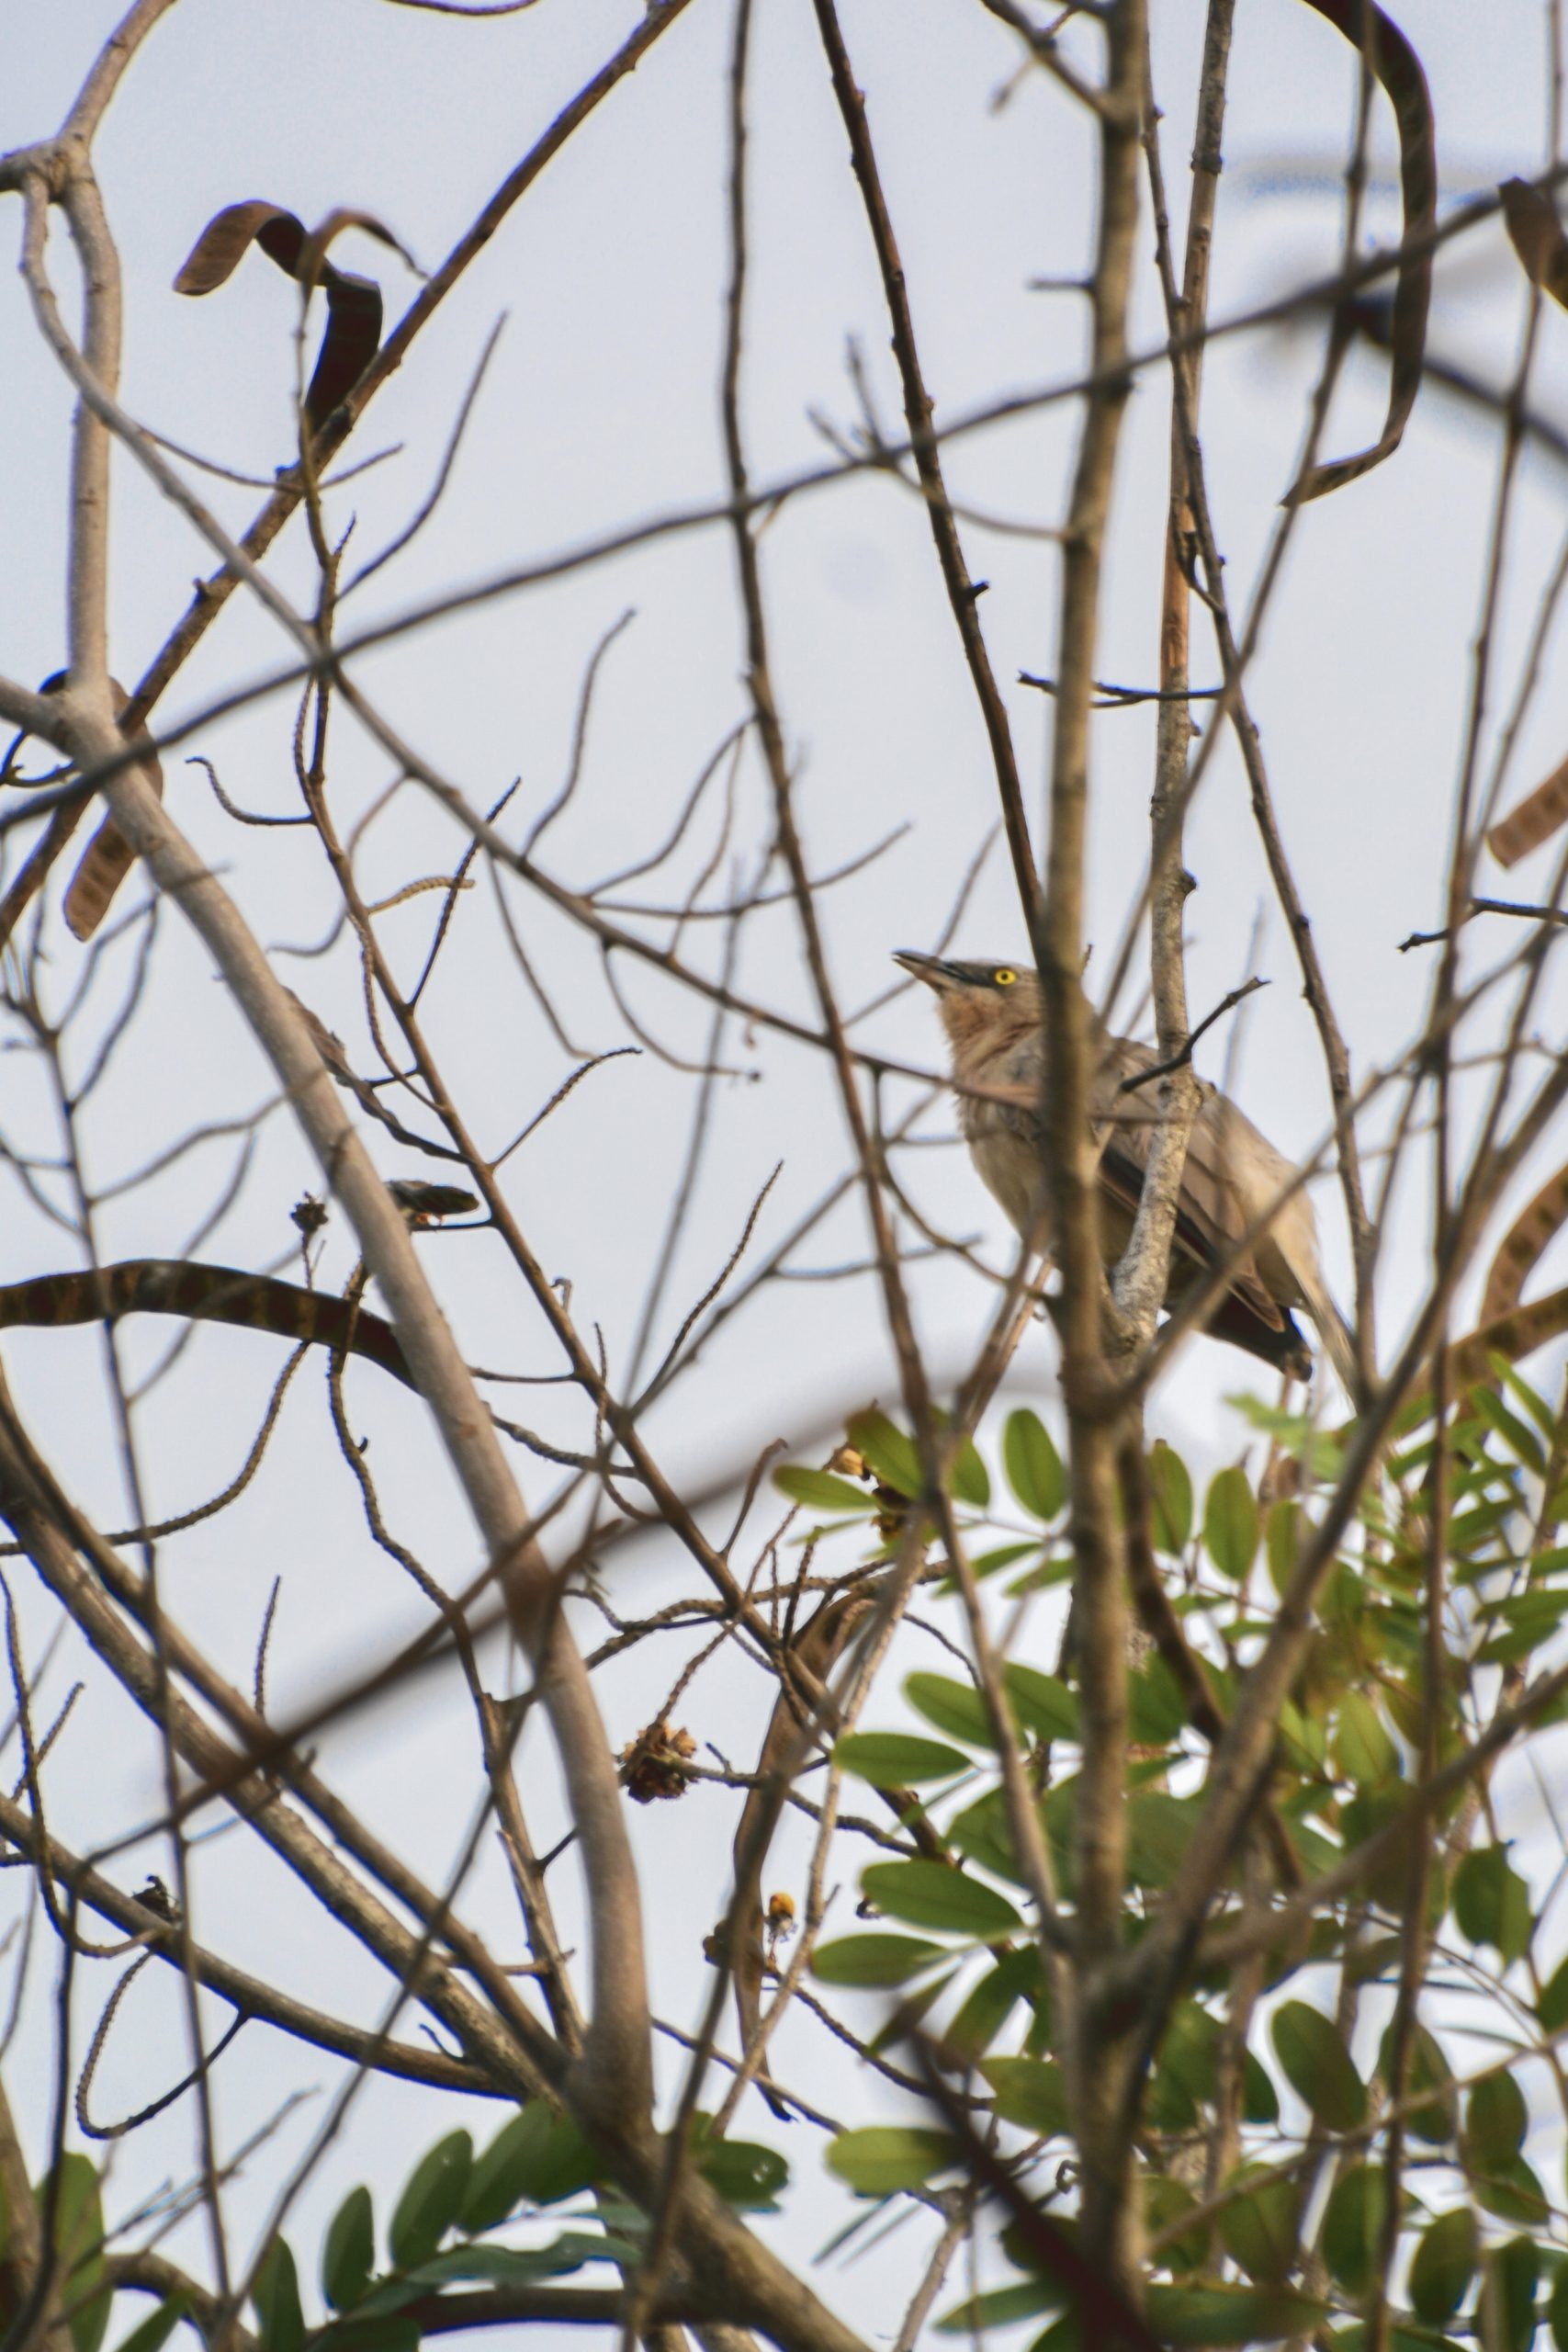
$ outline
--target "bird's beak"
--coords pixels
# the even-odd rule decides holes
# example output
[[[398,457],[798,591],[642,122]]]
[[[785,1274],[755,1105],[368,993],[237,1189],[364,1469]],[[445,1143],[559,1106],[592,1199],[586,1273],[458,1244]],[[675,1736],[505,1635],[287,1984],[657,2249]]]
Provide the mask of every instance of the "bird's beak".
[[[943,993],[961,984],[961,977],[953,967],[940,958],[916,951],[896,951],[892,959],[913,977],[922,981],[938,993]]]

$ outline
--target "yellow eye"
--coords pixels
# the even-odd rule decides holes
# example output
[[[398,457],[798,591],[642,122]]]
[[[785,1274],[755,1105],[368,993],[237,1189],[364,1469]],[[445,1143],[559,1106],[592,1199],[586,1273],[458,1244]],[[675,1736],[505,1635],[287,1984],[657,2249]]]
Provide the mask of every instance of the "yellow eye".
[[[1016,971],[1010,967],[1002,967],[993,973],[993,983],[999,987],[1010,987],[1016,982],[1018,976]]]

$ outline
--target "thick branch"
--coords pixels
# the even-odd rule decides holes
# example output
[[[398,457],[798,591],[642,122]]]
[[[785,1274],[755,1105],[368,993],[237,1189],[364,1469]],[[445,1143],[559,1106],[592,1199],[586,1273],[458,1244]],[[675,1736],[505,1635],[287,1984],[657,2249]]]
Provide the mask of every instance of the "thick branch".
[[[339,2057],[404,2079],[493,2098],[510,2095],[483,2070],[418,2045],[391,2041],[321,2012],[239,1969],[214,1953],[197,1946],[190,1954],[197,1981],[232,2004],[238,2011]],[[0,1836],[54,1879],[69,1886],[80,1901],[177,1970],[185,1966],[185,1955],[176,1932],[59,1841],[40,1831],[25,1810],[0,1792]]]
[[[518,1638],[533,1662],[560,1754],[588,1876],[592,1921],[593,2015],[583,2052],[587,2108],[623,2123],[649,2107],[651,2076],[638,1897],[615,1764],[580,1656],[561,1617],[548,1565],[526,1533],[527,1513],[492,1426],[432,1292],[402,1217],[372,1164],[296,1003],[276,977],[235,907],[135,771],[126,771],[107,787],[116,821],[200,934],[296,1107],[297,1116],[389,1305],[392,1323],[500,1577]],[[84,722],[78,756],[103,758],[110,748],[106,733]]]
[[[1102,1340],[1103,1286],[1092,1132],[1092,1051],[1089,1010],[1081,986],[1089,736],[1104,540],[1122,420],[1128,390],[1126,326],[1137,209],[1137,141],[1145,33],[1143,0],[1121,0],[1108,20],[1107,97],[1100,117],[1100,237],[1091,292],[1093,393],[1086,407],[1064,548],[1041,973],[1045,995],[1048,1082],[1043,1086],[1042,1113],[1055,1247],[1063,1271],[1064,1389],[1069,1421],[1072,1518],[1084,1747],[1077,1811],[1077,1987],[1066,2043],[1069,2099],[1081,2161],[1084,2249],[1130,2301],[1138,2295],[1137,2235],[1128,2140],[1116,2130],[1121,2108],[1111,2051],[1098,2017],[1097,1978],[1120,1942],[1123,1881],[1127,1610],[1114,1487],[1114,1434],[1100,1407],[1106,1374]]]

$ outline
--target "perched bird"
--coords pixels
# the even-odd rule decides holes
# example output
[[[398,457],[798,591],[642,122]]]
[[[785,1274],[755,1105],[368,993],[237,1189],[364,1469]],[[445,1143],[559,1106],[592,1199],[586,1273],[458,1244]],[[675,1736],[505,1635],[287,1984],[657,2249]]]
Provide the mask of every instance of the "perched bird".
[[[1314,1359],[1292,1310],[1304,1310],[1317,1328],[1348,1394],[1357,1394],[1358,1369],[1353,1341],[1323,1278],[1313,1210],[1303,1188],[1274,1206],[1297,1170],[1224,1094],[1200,1080],[1201,1100],[1184,1167],[1166,1298],[1168,1307],[1220,1261],[1230,1268],[1230,1287],[1204,1320],[1207,1331],[1297,1378],[1310,1377]],[[893,960],[933,989],[951,1049],[954,1083],[987,1092],[960,1092],[960,1122],[977,1171],[1023,1240],[1043,1252],[1051,1246],[1039,1109],[1045,1057],[1043,994],[1034,970],[999,961],[959,962],[903,950]],[[1090,1015],[1099,1060],[1090,1090],[1099,1166],[1101,1249],[1108,1266],[1116,1263],[1125,1248],[1140,1198],[1156,1114],[1143,1092],[1119,1093],[1123,1080],[1155,1066],[1151,1049],[1111,1035]],[[1238,1254],[1240,1238],[1272,1211],[1264,1235]]]

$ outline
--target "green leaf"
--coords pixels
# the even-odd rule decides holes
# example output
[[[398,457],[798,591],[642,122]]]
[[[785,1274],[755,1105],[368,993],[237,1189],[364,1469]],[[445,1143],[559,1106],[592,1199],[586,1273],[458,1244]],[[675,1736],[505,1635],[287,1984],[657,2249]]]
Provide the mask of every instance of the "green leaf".
[[[1416,2026],[1406,2076],[1406,2096],[1446,2091],[1452,2080],[1451,2072],[1440,2046],[1427,2028]],[[1404,2129],[1411,2136],[1432,2144],[1444,2144],[1454,2137],[1454,2124],[1449,2103],[1441,2096],[1406,2115]],[[1393,2053],[1393,2028],[1391,2023],[1380,2044],[1379,2070],[1386,2080],[1392,2078]]]
[[[1266,2286],[1278,2284],[1290,2269],[1296,2249],[1299,2189],[1289,2178],[1266,2179],[1223,2209],[1219,2217],[1220,2235],[1227,2252],[1254,2282]],[[1227,2187],[1237,2187],[1246,2172],[1235,2174]]]
[[[1044,1523],[1055,1519],[1065,1504],[1067,1489],[1066,1474],[1055,1444],[1037,1414],[1026,1408],[1010,1412],[1004,1426],[1002,1454],[1004,1469],[1011,1491],[1026,1511]]]
[[[1216,2093],[1222,2030],[1219,2020],[1190,1998],[1177,2003],[1161,2046],[1149,2090],[1149,2115],[1158,2129],[1179,2131],[1190,2129],[1196,2123],[1198,2104],[1212,2100]]]
[[[960,1446],[949,1476],[951,1491],[955,1499],[981,1510],[987,1509],[991,1497],[991,1480],[985,1463],[971,1437],[965,1436]]]
[[[1179,1879],[1196,1819],[1199,1800],[1177,1798],[1165,1790],[1145,1790],[1130,1798],[1126,1810],[1129,1837],[1128,1870],[1140,1885],[1159,1888],[1173,1886]]]
[[[1480,2173],[1502,2172],[1521,2151],[1529,2127],[1529,2108],[1523,2092],[1512,2073],[1499,2071],[1476,2083],[1469,2095],[1461,2147],[1467,2162]]]
[[[971,1758],[954,1748],[914,1736],[899,1733],[868,1732],[845,1734],[834,1744],[834,1758],[843,1769],[878,1787],[886,1789],[946,1780],[971,1768]]]
[[[447,2134],[431,2147],[416,2165],[399,2199],[389,2225],[389,2241],[392,2260],[400,2269],[412,2269],[432,2256],[460,2211],[472,2164],[472,2140],[466,2130]]]
[[[1474,2352],[1474,2346],[1464,2347],[1446,2335],[1417,2323],[1403,2323],[1395,2318],[1388,2330],[1387,2352]],[[1371,2333],[1366,2324],[1359,2321],[1338,2330],[1331,2338],[1320,2339],[1333,2346],[1333,2352],[1371,2352]]]
[[[190,2312],[190,2298],[184,2290],[178,2290],[156,2306],[116,2347],[116,2352],[158,2352],[175,2328]]]
[[[574,2126],[555,2116],[546,2102],[536,2099],[526,2104],[507,2121],[472,2165],[458,2215],[463,2230],[477,2234],[500,2224],[525,2198],[535,2204],[555,2199],[540,2196],[541,2184],[554,2183],[565,2149],[556,2143],[561,2133],[576,2139],[587,2162],[572,2188],[587,2187],[593,2177],[591,2151]]]
[[[811,1962],[812,1973],[821,1982],[850,1986],[886,1987],[902,1984],[933,1962],[949,1958],[948,1947],[927,1940],[891,1934],[868,1933],[838,1939],[818,1946]]]
[[[74,2352],[98,2352],[109,2321],[113,2290],[93,2292],[104,2272],[104,2230],[98,2171],[87,2155],[69,2151],[59,2159],[53,2239],[65,2275],[61,2300],[69,2311],[69,2328]],[[52,2174],[39,2185],[36,2195],[41,2211],[47,2204]]]
[[[1399,1757],[1393,1739],[1382,1723],[1371,1700],[1363,1691],[1351,1688],[1343,1699],[1333,1745],[1334,1757],[1340,1774],[1359,1788],[1377,1787],[1398,1775]]]
[[[1366,2092],[1338,2030],[1328,2017],[1300,2001],[1288,2001],[1274,2015],[1271,2029],[1273,2045],[1288,2080],[1311,2110],[1331,2132],[1356,2130],[1366,2118]]]
[[[304,2341],[305,2329],[295,2259],[286,2239],[276,2235],[269,2245],[255,2273],[250,2296],[260,2324],[261,2352],[299,2352]]]
[[[344,2311],[361,2299],[369,2285],[375,2261],[372,2197],[368,2188],[362,2185],[352,2189],[333,2218],[324,2237],[321,2261],[321,2282],[324,2300],[333,2310]]]
[[[1502,1628],[1484,1642],[1479,1654],[1480,1662],[1487,1664],[1512,1664],[1529,1657],[1555,1633],[1568,1609],[1568,1591],[1560,1587],[1550,1587],[1520,1594],[1499,1604],[1496,1613],[1504,1622]]]
[[[1128,1680],[1130,1726],[1133,1738],[1140,1745],[1163,1747],[1179,1736],[1187,1723],[1186,1706],[1172,1672],[1156,1652]]]
[[[1148,2236],[1161,2235],[1188,2213],[1197,2210],[1198,2201],[1187,2186],[1168,2175],[1146,2173],[1143,2178],[1144,2219]],[[1172,2239],[1149,2257],[1158,2266],[1179,2271],[1188,2271],[1203,2266],[1208,2260],[1209,2241],[1206,2224]]]
[[[995,2095],[995,2110],[1002,2120],[1018,2125],[1040,2139],[1066,2134],[1069,2124],[1064,2079],[1059,2064],[1026,2057],[1004,2057],[983,2063],[980,2071]]]
[[[1325,1759],[1326,1744],[1321,1721],[1314,1715],[1301,1712],[1288,1699],[1280,1702],[1278,1724],[1283,1751],[1282,1760],[1293,1773],[1314,1776]]]
[[[1277,1594],[1282,1597],[1292,1577],[1305,1531],[1305,1523],[1300,1504],[1287,1498],[1270,1506],[1266,1523],[1265,1541],[1266,1558],[1269,1577]]]
[[[1483,2265],[1483,2285],[1476,2312],[1481,2341],[1497,2352],[1527,2352],[1536,2330],[1535,2296],[1540,2264],[1540,2248],[1531,2239],[1520,2236],[1488,2253]]]
[[[566,2231],[544,2246],[524,2249],[469,2241],[452,2245],[391,2285],[402,2290],[404,2303],[424,2288],[437,2289],[461,2280],[480,2280],[494,2284],[524,2284],[576,2271],[591,2261],[613,2261],[624,2253],[636,2261],[641,2247],[601,2231]],[[370,2301],[379,2302],[378,2292]]]
[[[1494,1373],[1525,1408],[1550,1444],[1554,1443],[1557,1433],[1556,1415],[1546,1401],[1500,1352],[1489,1350],[1488,1358]]]
[[[1411,2264],[1408,2285],[1412,2306],[1417,2317],[1438,2325],[1453,2316],[1466,2298],[1476,2268],[1478,2255],[1478,2225],[1474,2211],[1467,2205],[1439,2216],[1425,2230]]]
[[[1353,2299],[1365,2293],[1382,2261],[1382,2235],[1388,2211],[1388,2179],[1382,2165],[1358,2162],[1342,2174],[1336,2184],[1325,2213],[1321,2240],[1323,2254],[1331,2276]]]
[[[1537,2016],[1544,2033],[1555,2033],[1568,2023],[1568,1959],[1564,1959],[1552,1973],[1542,1989],[1537,2007]]]
[[[1071,1582],[1077,1572],[1077,1561],[1069,1552],[1043,1556],[1038,1566],[1005,1585],[1004,1591],[1010,1599]],[[1568,1702],[1564,1702],[1564,1713],[1568,1716]]]
[[[1246,1581],[1258,1548],[1259,1527],[1258,1504],[1244,1470],[1235,1465],[1221,1470],[1211,1482],[1205,1502],[1204,1544],[1219,1572],[1235,1583]]]
[[[1077,1696],[1055,1676],[1018,1661],[1004,1665],[1002,1679],[1013,1713],[1023,1728],[1042,1738],[1077,1742],[1081,1733]]]
[[[934,2333],[980,2337],[984,2332],[1060,2308],[1064,2290],[1053,2280],[1040,2277],[1017,2281],[965,2300],[934,2323]]]
[[[1147,1466],[1152,1498],[1152,1537],[1156,1549],[1168,1555],[1179,1555],[1186,1547],[1192,1527],[1193,1499],[1190,1476],[1181,1457],[1165,1441],[1156,1441],[1150,1451]]]
[[[889,2008],[884,2021],[866,2046],[874,2055],[896,2048],[923,2024],[928,2014],[957,1981],[968,1955],[942,1946],[942,1955],[949,1965],[927,1976],[924,1982]]]
[[[931,1671],[916,1671],[906,1678],[903,1693],[915,1711],[939,1730],[975,1747],[995,1750],[996,1743],[983,1698],[974,1685]]]
[[[1026,1882],[1014,1852],[1003,1791],[994,1786],[986,1794],[956,1814],[948,1826],[948,1838],[959,1852],[976,1861],[988,1871],[1021,1887]]]
[[[1000,1958],[980,1976],[940,2036],[942,2049],[963,2065],[974,2065],[981,2058],[1021,1997],[1039,1991],[1042,1980],[1038,1950],[1032,1945]]]
[[[831,1474],[798,1465],[784,1465],[773,1472],[773,1486],[790,1500],[809,1510],[834,1515],[870,1513],[874,1507],[874,1498],[862,1487]]]
[[[1473,1943],[1492,1944],[1507,1965],[1521,1957],[1529,1946],[1533,1928],[1530,1891],[1526,1882],[1509,1866],[1506,1846],[1495,1845],[1472,1850],[1462,1859],[1455,1874],[1452,1897],[1454,1915],[1462,1932]]]
[[[1242,2078],[1244,2120],[1251,2123],[1271,2125],[1278,2122],[1280,2111],[1278,2095],[1269,2074],[1249,2048],[1243,2053]]]
[[[953,2164],[959,2152],[951,2135],[939,2131],[911,2127],[881,2126],[840,2132],[829,2143],[826,2159],[830,2168],[859,2194],[879,2196],[919,2186]]]
[[[1472,2177],[1472,2187],[1477,2202],[1483,2210],[1500,2219],[1523,2225],[1542,2227],[1548,2220],[1551,2208],[1539,2177],[1524,2157],[1517,2155],[1496,2166],[1491,2173]]]
[[[975,1555],[969,1564],[976,1579],[983,1580],[1021,1559],[1033,1555],[1038,1552],[1038,1544],[1032,1541],[1010,1543]],[[949,1578],[943,1580],[939,1589],[945,1593],[957,1590],[956,1580]]]
[[[525,2167],[519,2152],[508,2183],[516,2192],[513,2197],[541,2207],[561,2202],[593,2184],[601,2176],[603,2166],[591,2143],[570,2117],[554,2115],[541,2100],[523,2111],[526,2115],[536,2112],[538,2135],[532,2165]]]
[[[1372,1857],[1362,1870],[1360,1883],[1383,1907],[1397,1911],[1404,1904],[1408,1884],[1410,1854],[1410,1813],[1404,1783],[1394,1780],[1371,1790],[1361,1790],[1339,1807],[1338,1827],[1345,1850],[1349,1853],[1388,1830],[1393,1832],[1389,1844]],[[1445,1908],[1448,1897],[1440,1871],[1435,1868],[1430,1877],[1434,1892]]]
[[[909,1923],[987,1940],[1022,1929],[1022,1916],[1004,1895],[963,1871],[941,1862],[919,1859],[872,1864],[862,1873],[864,1894],[883,1911]]]
[[[1306,2296],[1286,2290],[1219,2286],[1192,2288],[1154,2285],[1147,2291],[1147,2316],[1154,2332],[1172,2346],[1245,2346],[1284,2339],[1294,2335],[1310,2336],[1327,2316],[1327,2306]]]
[[[762,2143],[711,2138],[711,2119],[698,2117],[693,2139],[693,2153],[697,2171],[726,2202],[739,2211],[777,2211],[776,2197],[790,2177],[787,2161],[779,2152]]]
[[[862,1456],[880,1482],[908,1498],[919,1498],[924,1485],[918,1445],[912,1436],[900,1429],[883,1412],[874,1407],[852,1415],[845,1425],[848,1441]],[[859,1498],[863,1508],[868,1498],[863,1493]]]
[[[1496,1395],[1483,1385],[1479,1385],[1472,1391],[1470,1402],[1481,1419],[1486,1421],[1517,1459],[1539,1476],[1545,1476],[1546,1458],[1539,1440]]]
[[[1568,2352],[1568,2263],[1558,2270],[1552,2284],[1548,2305],[1548,2318],[1556,2352]]]

